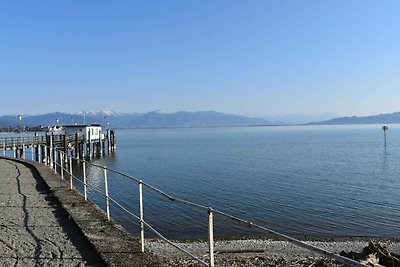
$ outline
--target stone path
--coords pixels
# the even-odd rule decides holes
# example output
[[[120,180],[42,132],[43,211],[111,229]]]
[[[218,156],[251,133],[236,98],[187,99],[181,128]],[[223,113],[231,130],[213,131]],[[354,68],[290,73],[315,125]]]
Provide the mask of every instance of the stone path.
[[[68,215],[52,195],[41,178],[24,165],[8,160],[0,159],[0,266],[104,266],[91,244],[84,238],[80,229],[70,220]]]

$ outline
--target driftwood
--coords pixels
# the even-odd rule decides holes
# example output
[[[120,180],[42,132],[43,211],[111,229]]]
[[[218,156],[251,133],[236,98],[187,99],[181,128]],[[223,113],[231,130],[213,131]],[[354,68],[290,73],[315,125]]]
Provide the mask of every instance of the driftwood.
[[[361,253],[353,252],[354,251],[349,252],[341,251],[340,255],[351,259],[359,261],[367,265],[372,266],[400,267],[400,254],[391,252],[388,251],[386,247],[378,242],[375,243],[369,240],[369,245],[363,249]]]

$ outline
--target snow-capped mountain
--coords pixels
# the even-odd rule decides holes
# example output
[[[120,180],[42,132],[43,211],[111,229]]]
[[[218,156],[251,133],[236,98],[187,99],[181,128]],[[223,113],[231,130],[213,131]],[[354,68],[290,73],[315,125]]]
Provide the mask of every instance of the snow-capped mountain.
[[[67,113],[57,112],[38,115],[23,115],[22,124],[26,126],[46,126],[58,124],[64,125],[77,124],[90,124],[95,123],[114,128],[143,128],[166,127],[200,127],[223,126],[237,126],[260,125],[267,125],[271,123],[263,119],[221,113],[213,111],[188,112],[182,111],[174,113],[162,113],[158,111],[154,111],[145,113],[122,113],[111,111],[82,111],[75,113]],[[6,115],[0,117],[0,125],[4,127],[16,127],[19,123],[18,119],[16,115]]]

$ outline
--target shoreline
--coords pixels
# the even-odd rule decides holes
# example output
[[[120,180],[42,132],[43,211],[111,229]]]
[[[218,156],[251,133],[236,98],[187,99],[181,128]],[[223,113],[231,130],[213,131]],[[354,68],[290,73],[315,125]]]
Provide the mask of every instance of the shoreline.
[[[249,238],[251,239],[219,239],[214,241],[215,261],[217,266],[318,266],[341,266],[340,264],[321,255],[297,246],[287,241],[282,241],[275,239]],[[400,239],[389,239],[361,238],[357,238],[329,240],[302,240],[308,243],[338,254],[343,251],[350,252],[350,251],[361,252],[368,244],[369,240],[382,243],[392,252],[400,253]],[[148,239],[146,242],[146,247],[161,259],[162,262],[169,266],[201,266],[199,263],[170,245],[158,239]],[[174,240],[174,243],[204,260],[208,260],[208,243],[206,239],[190,240]]]
[[[400,237],[393,237],[371,236],[311,236],[295,236],[289,235],[292,237],[301,241],[320,242],[329,242],[354,241],[354,242],[358,241],[363,242],[361,241],[378,240],[384,242],[400,242]],[[280,237],[268,236],[236,236],[232,236],[220,237],[214,237],[214,241],[230,241],[253,240],[277,241],[281,241]],[[173,238],[169,240],[179,243],[188,243],[207,242],[208,238]],[[150,237],[149,240],[156,240],[159,239],[155,237],[153,238]]]

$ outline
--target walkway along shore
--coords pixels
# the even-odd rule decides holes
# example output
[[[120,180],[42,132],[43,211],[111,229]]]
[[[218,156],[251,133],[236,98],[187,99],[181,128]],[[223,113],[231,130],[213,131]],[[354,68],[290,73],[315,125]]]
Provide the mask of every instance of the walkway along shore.
[[[74,190],[69,190],[69,185],[49,168],[42,164],[23,160],[0,157],[0,262],[0,266],[138,266],[162,266],[150,252],[141,253],[141,246],[139,240],[133,237],[114,221],[108,221],[104,212],[89,202],[84,201],[83,195]]]

